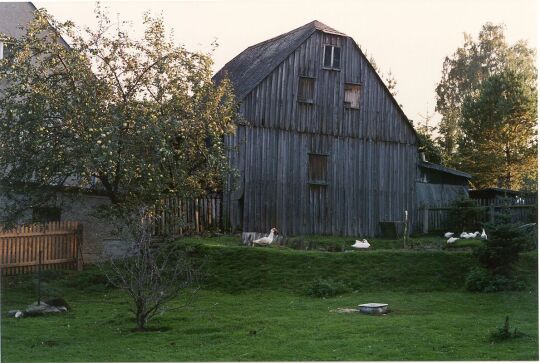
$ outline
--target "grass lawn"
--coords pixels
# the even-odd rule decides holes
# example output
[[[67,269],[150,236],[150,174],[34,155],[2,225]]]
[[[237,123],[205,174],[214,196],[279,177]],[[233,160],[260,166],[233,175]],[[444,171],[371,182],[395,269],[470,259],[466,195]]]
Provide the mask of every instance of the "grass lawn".
[[[518,267],[519,275],[528,278],[529,289],[517,292],[493,293],[470,293],[463,291],[464,276],[475,263],[469,253],[438,251],[434,252],[383,250],[332,253],[281,248],[247,248],[222,238],[186,239],[177,242],[179,248],[186,249],[193,257],[205,259],[206,281],[193,302],[186,308],[180,298],[172,304],[173,310],[149,323],[152,330],[144,333],[133,332],[134,320],[130,317],[123,292],[106,288],[99,273],[91,269],[80,274],[72,273],[51,278],[46,287],[60,292],[74,309],[63,315],[21,319],[5,318],[7,310],[23,307],[36,299],[29,278],[4,280],[2,299],[2,361],[185,361],[322,360],[538,360],[538,342],[537,253],[524,254]],[[305,296],[305,287],[319,278],[331,278],[348,286],[352,292],[326,299]],[[339,308],[351,308],[366,302],[390,303],[391,312],[383,317],[335,312]],[[488,335],[502,325],[507,314],[511,325],[526,335],[499,343],[490,343]]]
[[[72,291],[66,295],[74,308],[69,314],[42,318],[4,319],[2,326],[2,360],[6,362],[53,361],[188,361],[290,360],[538,360],[537,292],[482,294],[450,292],[422,293],[397,293],[391,292],[353,293],[329,299],[310,298],[288,293],[265,291],[252,291],[240,294],[231,294],[200,290],[196,299],[189,307],[169,312],[150,325],[162,330],[137,333],[131,331],[134,324],[118,291],[113,291],[106,294],[83,294]],[[333,312],[336,308],[353,307],[364,302],[387,302],[393,311],[385,317]],[[503,324],[505,315],[510,315],[510,324],[528,335],[509,341],[495,344],[489,343],[488,334]],[[18,302],[32,299],[28,293],[7,293],[2,311],[18,306]]]

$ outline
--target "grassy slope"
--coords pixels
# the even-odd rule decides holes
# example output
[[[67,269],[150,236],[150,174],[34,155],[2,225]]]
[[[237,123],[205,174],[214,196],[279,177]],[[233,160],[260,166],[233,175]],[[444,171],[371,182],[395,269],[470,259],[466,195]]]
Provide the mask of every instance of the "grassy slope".
[[[538,358],[538,303],[536,290],[510,293],[474,294],[461,291],[465,274],[473,264],[470,254],[445,252],[361,251],[346,253],[327,253],[274,248],[255,248],[237,247],[232,239],[212,238],[205,240],[185,240],[177,243],[197,256],[207,255],[205,267],[207,274],[205,288],[190,307],[169,312],[151,325],[170,328],[141,334],[131,332],[133,324],[120,291],[99,291],[93,284],[100,281],[91,271],[68,279],[70,287],[58,280],[58,285],[75,310],[65,315],[31,319],[2,319],[2,361],[47,361],[242,360],[505,360],[524,359],[533,360]],[[354,288],[357,292],[330,299],[318,299],[301,296],[306,284],[319,277],[331,277]],[[365,302],[388,302],[393,310],[390,315],[379,317],[335,313],[330,310],[340,307],[352,307]],[[32,301],[32,288],[24,282],[16,287],[11,287],[2,294],[2,313]],[[505,315],[510,315],[511,325],[526,333],[526,337],[493,345],[487,341],[487,335],[503,323]],[[531,287],[536,285],[536,252],[524,255],[519,266],[520,275],[529,277]],[[90,289],[80,290],[90,282]]]
[[[476,264],[470,253],[465,252],[390,250],[354,251],[342,253],[294,250],[275,246],[271,248],[251,248],[233,245],[230,238],[224,242],[219,238],[209,238],[201,244],[199,239],[187,239],[178,241],[178,247],[189,250],[195,256],[206,255],[205,270],[207,277],[205,287],[228,292],[237,292],[257,288],[302,292],[309,283],[320,278],[329,278],[341,282],[355,290],[364,291],[454,291],[463,287],[466,274]],[[522,271],[521,276],[536,286],[536,266],[537,254],[529,253],[522,256],[521,267]]]

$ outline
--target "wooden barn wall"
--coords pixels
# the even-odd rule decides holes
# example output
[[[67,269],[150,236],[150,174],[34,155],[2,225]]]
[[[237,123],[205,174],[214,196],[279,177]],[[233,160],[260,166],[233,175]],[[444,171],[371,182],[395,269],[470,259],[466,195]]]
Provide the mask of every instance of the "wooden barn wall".
[[[292,235],[312,233],[373,236],[379,232],[379,222],[401,220],[405,209],[414,214],[417,149],[415,136],[378,79],[350,39],[317,32],[295,51],[242,101],[240,112],[248,125],[239,125],[236,135],[226,138],[232,164],[239,170],[239,177],[230,192],[225,195],[225,210],[232,227],[246,231],[265,231],[275,226],[285,234]],[[308,152],[328,153],[328,186],[315,186],[308,183]],[[340,71],[321,69],[323,44],[340,45],[342,54]],[[345,82],[362,84],[361,109],[346,109],[343,102]],[[315,95],[313,104],[297,102],[298,80],[300,76],[315,77]]]

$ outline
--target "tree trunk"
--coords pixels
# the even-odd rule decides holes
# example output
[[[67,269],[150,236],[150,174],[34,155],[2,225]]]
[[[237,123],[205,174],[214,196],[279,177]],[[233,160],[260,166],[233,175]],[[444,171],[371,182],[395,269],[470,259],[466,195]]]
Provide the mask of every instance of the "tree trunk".
[[[139,332],[142,332],[146,330],[145,325],[146,321],[146,317],[144,313],[141,311],[137,311],[136,318],[137,328],[135,329]]]

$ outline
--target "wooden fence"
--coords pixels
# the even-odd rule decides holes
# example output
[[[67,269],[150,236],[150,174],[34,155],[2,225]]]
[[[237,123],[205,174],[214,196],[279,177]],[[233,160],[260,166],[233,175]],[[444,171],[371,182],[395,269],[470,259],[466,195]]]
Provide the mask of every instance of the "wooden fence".
[[[480,222],[494,222],[497,215],[507,213],[512,223],[524,223],[536,222],[537,204],[514,204],[510,205],[506,204],[495,203],[488,205],[484,204],[482,200],[475,200],[476,208],[482,208],[484,212]],[[432,231],[441,231],[450,228],[449,223],[449,213],[453,208],[449,206],[426,206],[419,208],[417,215],[417,225],[422,233],[428,233]]]
[[[181,198],[174,196],[169,197],[163,202],[164,206],[156,209],[156,223],[154,231],[154,235],[161,235],[165,234],[175,236],[180,236],[200,233],[211,230],[222,230],[222,196],[219,194],[212,194],[199,198]]]
[[[51,222],[44,224],[36,224],[18,227],[13,229],[0,232],[0,266],[3,275],[12,275],[37,271],[41,258],[41,265],[43,269],[82,269],[81,247],[82,241],[82,224],[74,221],[63,221],[61,222]]]

